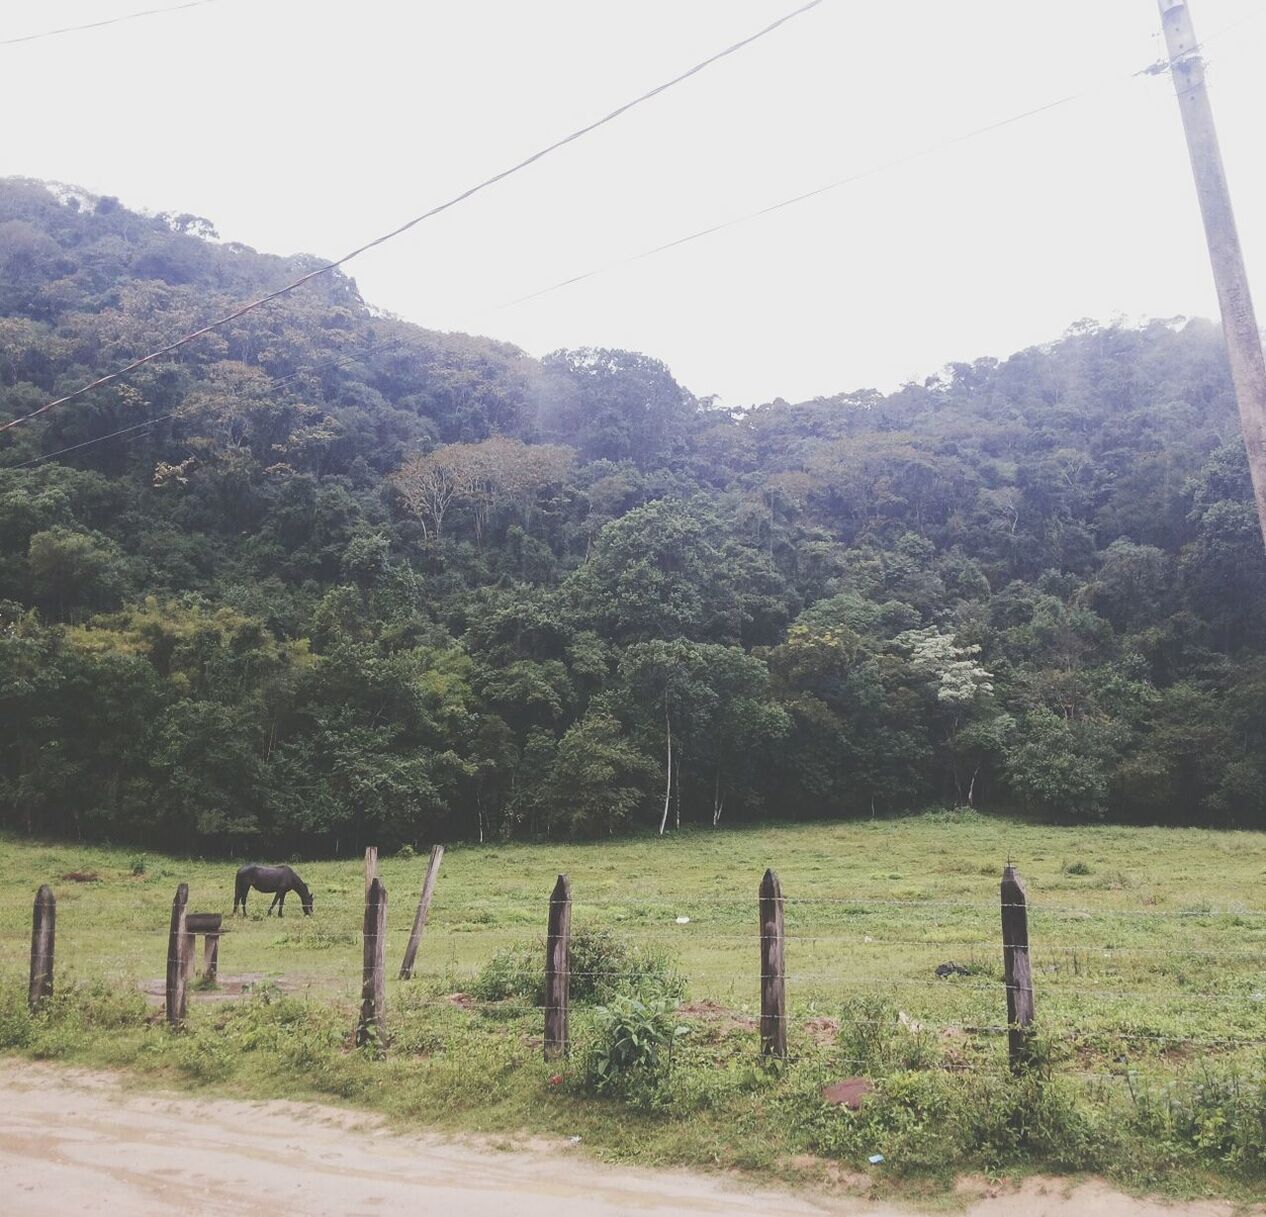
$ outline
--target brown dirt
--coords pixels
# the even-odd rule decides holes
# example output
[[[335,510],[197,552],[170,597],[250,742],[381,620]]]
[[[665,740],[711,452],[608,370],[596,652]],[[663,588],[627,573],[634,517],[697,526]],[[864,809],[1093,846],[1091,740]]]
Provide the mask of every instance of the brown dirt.
[[[0,1189],[5,1217],[48,1217],[49,1213],[108,1214],[112,1217],[238,1217],[245,1212],[293,1212],[309,1217],[363,1217],[402,1213],[460,1214],[464,1217],[757,1217],[912,1217],[912,1211],[857,1196],[859,1179],[840,1175],[836,1194],[750,1189],[730,1178],[602,1166],[584,1157],[576,1145],[523,1138],[463,1142],[390,1132],[380,1119],[329,1107],[284,1101],[249,1102],[139,1093],[126,1089],[116,1075],[8,1060],[0,1061]],[[1100,1182],[1067,1183],[1036,1179],[1015,1190],[967,1179],[957,1195],[969,1217],[1232,1217],[1232,1206],[1210,1202],[1176,1206],[1124,1197]]]
[[[304,978],[268,977],[261,973],[235,975],[231,976],[222,973],[218,976],[216,989],[203,989],[198,987],[197,978],[189,983],[186,996],[191,1003],[216,1003],[241,997],[250,992],[253,986],[265,981],[284,993],[300,992],[306,985]],[[152,978],[141,983],[142,992],[152,1004],[162,1005],[165,1000],[165,978]]]

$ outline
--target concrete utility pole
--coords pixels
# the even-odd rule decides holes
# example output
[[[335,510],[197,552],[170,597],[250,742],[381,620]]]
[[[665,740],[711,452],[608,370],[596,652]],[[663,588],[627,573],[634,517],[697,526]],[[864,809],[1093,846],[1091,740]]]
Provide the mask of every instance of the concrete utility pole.
[[[1204,67],[1187,0],[1159,0],[1159,6],[1208,244],[1245,444],[1247,449],[1259,524],[1266,545],[1266,366],[1206,84]]]

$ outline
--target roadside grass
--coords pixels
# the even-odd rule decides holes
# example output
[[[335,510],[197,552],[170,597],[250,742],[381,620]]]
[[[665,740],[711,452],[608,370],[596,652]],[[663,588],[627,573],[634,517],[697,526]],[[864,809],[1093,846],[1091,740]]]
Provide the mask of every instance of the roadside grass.
[[[1266,1059],[1257,1040],[1266,1041],[1266,835],[1199,830],[1048,826],[948,810],[904,819],[707,831],[588,845],[449,847],[413,982],[395,981],[426,858],[382,858],[378,871],[390,894],[388,1014],[392,1042],[385,1058],[349,1047],[359,989],[363,871],[358,861],[295,863],[315,893],[315,916],[304,918],[292,897],[284,920],[262,916],[270,898],[257,894],[220,944],[221,993],[195,996],[186,1031],[170,1035],[151,991],[161,992],[171,898],[178,881],[190,883],[190,911],[230,911],[234,865],[128,852],[0,838],[0,1050],[128,1070],[142,1078],[260,1097],[333,1099],[441,1130],[580,1136],[592,1152],[626,1161],[732,1168],[813,1180],[865,1169],[884,1187],[946,1185],[956,1172],[1097,1171],[1133,1187],[1260,1197],[1266,1180]],[[549,893],[559,870],[571,876],[574,928],[617,944],[592,967],[636,995],[654,968],[671,978],[683,1035],[665,1064],[616,1095],[590,1093],[585,1068],[603,1021],[591,1004],[573,1011],[573,1056],[563,1067],[542,1062],[539,999],[518,977],[543,934]],[[1031,1078],[1006,1073],[997,882],[1009,857],[1028,884],[1041,1064]],[[790,1065],[771,1070],[759,1059],[756,888],[766,865],[778,871],[786,900]],[[24,1009],[32,895],[47,881],[58,895],[56,999],[34,1019]],[[858,1073],[877,1085],[857,1114],[823,1103],[821,1086]],[[958,963],[966,972],[938,980],[936,966]]]

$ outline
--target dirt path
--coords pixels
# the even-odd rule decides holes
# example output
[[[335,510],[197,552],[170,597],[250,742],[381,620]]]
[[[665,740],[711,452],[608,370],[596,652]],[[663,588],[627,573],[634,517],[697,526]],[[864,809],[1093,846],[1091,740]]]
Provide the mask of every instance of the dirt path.
[[[310,1104],[191,1099],[126,1091],[112,1075],[0,1060],[0,1204],[6,1217],[107,1213],[114,1217],[189,1217],[283,1211],[311,1217],[388,1217],[403,1213],[493,1217],[691,1217],[750,1214],[765,1217],[907,1217],[906,1211],[852,1197],[753,1191],[729,1180],[677,1172],[606,1167],[583,1158],[574,1147],[532,1142],[505,1152],[489,1141],[479,1145],[391,1133],[375,1118]],[[1231,1207],[1214,1204],[1168,1207],[1121,1197],[1100,1184],[1082,1184],[1071,1193],[1061,1184],[1034,1182],[1018,1192],[976,1198],[964,1211],[978,1217],[1230,1217]]]

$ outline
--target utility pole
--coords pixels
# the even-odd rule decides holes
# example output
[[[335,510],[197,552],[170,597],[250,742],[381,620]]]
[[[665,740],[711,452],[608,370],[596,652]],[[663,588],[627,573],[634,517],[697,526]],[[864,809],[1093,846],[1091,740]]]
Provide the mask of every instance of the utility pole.
[[[1266,366],[1206,84],[1204,65],[1187,0],[1159,0],[1160,12],[1201,210],[1218,297],[1231,371],[1249,463],[1259,524],[1266,545]]]

